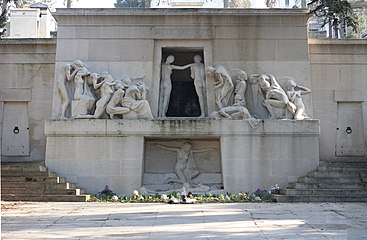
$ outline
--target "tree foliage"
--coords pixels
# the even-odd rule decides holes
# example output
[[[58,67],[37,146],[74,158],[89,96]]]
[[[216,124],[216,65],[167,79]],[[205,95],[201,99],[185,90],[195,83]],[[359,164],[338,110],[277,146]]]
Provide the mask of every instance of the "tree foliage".
[[[1,10],[0,19],[0,27],[3,28],[7,21],[8,17],[9,6],[10,7],[12,5],[16,7],[23,7],[24,5],[24,1],[22,0],[0,0],[0,12]]]
[[[338,29],[345,29],[349,27],[354,31],[358,31],[358,18],[354,12],[352,8],[350,3],[346,0],[312,0],[307,4],[309,9],[309,13],[319,17],[323,18],[323,23],[322,28],[328,23],[333,29],[335,38],[338,38]]]
[[[56,3],[56,1],[54,0],[0,0],[0,14],[1,12],[0,19],[0,28],[4,27],[4,26],[8,20],[9,7],[12,6],[16,8],[21,8],[26,7],[32,4],[37,2],[41,2],[49,5],[50,6]]]
[[[228,4],[229,8],[250,8],[251,6],[251,1],[249,0],[229,0],[229,3]]]
[[[116,0],[116,4],[115,2],[114,5],[116,8],[144,8],[145,6],[145,0]]]

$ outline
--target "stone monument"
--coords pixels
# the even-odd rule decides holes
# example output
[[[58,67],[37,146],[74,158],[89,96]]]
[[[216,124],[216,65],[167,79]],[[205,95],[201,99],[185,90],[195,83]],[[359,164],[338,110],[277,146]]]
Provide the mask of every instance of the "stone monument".
[[[214,193],[250,191],[260,188],[267,188],[276,183],[282,186],[317,167],[319,122],[312,119],[311,85],[308,54],[287,55],[288,52],[307,50],[306,28],[299,29],[300,23],[305,23],[307,16],[302,10],[233,10],[199,9],[184,11],[178,10],[120,9],[98,10],[59,9],[55,15],[59,25],[58,44],[52,120],[47,121],[45,129],[47,137],[46,166],[84,187],[91,193],[96,193],[107,184],[116,192],[129,195],[135,189],[141,189],[144,194],[167,193],[180,190],[183,186],[195,193]],[[275,27],[279,31],[288,34],[271,34],[267,31]],[[283,67],[296,62],[294,69]],[[284,41],[292,44],[282,47]]]

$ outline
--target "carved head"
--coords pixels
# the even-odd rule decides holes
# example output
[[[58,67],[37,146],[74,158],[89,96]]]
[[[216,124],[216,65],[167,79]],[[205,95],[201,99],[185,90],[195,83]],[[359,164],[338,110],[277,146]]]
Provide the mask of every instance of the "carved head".
[[[215,68],[212,66],[211,66],[207,67],[207,69],[206,74],[210,77],[212,77],[213,76],[215,72]]]
[[[76,66],[77,67],[83,67],[84,65],[82,61],[80,60],[75,60],[72,65]]]
[[[108,74],[104,76],[105,83],[106,82],[113,82],[113,79],[112,75]]]
[[[195,63],[200,62],[202,61],[202,57],[199,55],[195,55],[194,57],[194,61]]]
[[[190,142],[186,141],[185,141],[182,147],[183,150],[187,152],[191,150],[192,148],[192,144]]]
[[[297,85],[293,80],[288,80],[285,85],[286,91],[289,91],[295,88]]]
[[[134,98],[138,97],[136,96],[139,95],[140,91],[139,92],[138,86],[134,85],[132,85],[126,90],[126,94],[124,95],[129,96]]]
[[[257,84],[258,83],[258,79],[260,75],[256,74],[251,74],[248,80],[250,84]]]
[[[121,89],[116,90],[114,94],[120,99],[122,99],[124,97],[125,91],[124,90],[120,88]]]
[[[169,64],[173,63],[174,61],[174,56],[173,55],[169,55],[166,59],[166,63]]]
[[[239,106],[244,106],[244,104],[243,97],[239,95],[235,95],[234,100],[234,105]]]
[[[260,86],[263,90],[267,90],[270,86],[270,84],[266,79],[268,78],[267,75],[262,75],[258,78],[258,82]]]
[[[242,81],[242,80],[246,81],[247,79],[247,73],[245,71],[241,70],[242,71],[239,71],[237,78],[238,80]]]

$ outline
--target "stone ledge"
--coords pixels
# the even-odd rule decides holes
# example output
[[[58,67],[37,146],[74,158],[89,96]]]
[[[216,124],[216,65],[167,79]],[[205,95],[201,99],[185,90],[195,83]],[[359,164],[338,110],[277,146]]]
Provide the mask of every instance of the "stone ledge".
[[[31,89],[25,88],[0,88],[0,102],[30,102],[31,100]]]
[[[141,15],[149,16],[170,15],[219,15],[223,16],[228,15],[228,16],[241,15],[280,15],[285,16],[289,15],[293,15],[297,16],[301,15],[308,16],[308,12],[307,9],[243,9],[203,8],[189,8],[185,9],[179,8],[148,8],[144,9],[130,8],[101,8],[75,9],[58,8],[52,15],[57,19],[62,16],[68,17],[73,16],[125,16],[134,15],[132,16]]]
[[[258,124],[256,128],[251,127],[247,121],[239,120],[212,120],[206,119],[202,120],[184,119],[154,120],[120,120],[98,119],[80,119],[76,120],[68,120],[64,121],[50,120],[46,120],[45,127],[45,136],[135,136],[154,137],[158,136],[185,137],[215,137],[231,135],[231,136],[240,135],[266,136],[273,135],[295,135],[299,136],[306,135],[319,135],[320,131],[320,125],[319,120],[305,120],[301,121],[289,120],[264,120]]]
[[[0,42],[0,45],[56,45],[56,38],[2,38]]]
[[[364,39],[308,39],[308,44],[311,45],[366,45],[367,43],[367,41]]]
[[[337,102],[364,102],[364,98],[365,98],[363,90],[334,90],[334,100]]]

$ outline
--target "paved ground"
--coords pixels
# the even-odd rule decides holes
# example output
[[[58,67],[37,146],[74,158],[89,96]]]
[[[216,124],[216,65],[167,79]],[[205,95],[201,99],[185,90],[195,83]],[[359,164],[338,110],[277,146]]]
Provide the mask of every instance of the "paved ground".
[[[34,203],[2,202],[1,239],[161,239],[254,239],[258,240],[281,239],[349,239],[367,239],[367,203],[320,203],[300,204],[276,203],[272,204],[258,203],[224,204],[200,204],[188,205],[150,204],[93,203]]]

